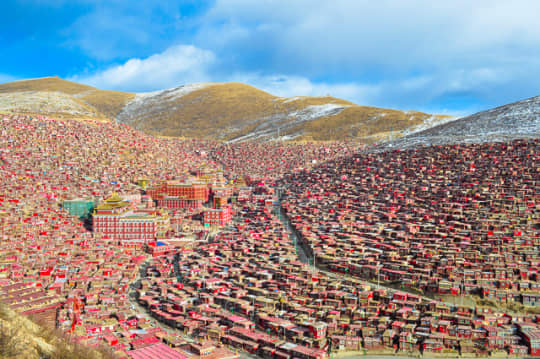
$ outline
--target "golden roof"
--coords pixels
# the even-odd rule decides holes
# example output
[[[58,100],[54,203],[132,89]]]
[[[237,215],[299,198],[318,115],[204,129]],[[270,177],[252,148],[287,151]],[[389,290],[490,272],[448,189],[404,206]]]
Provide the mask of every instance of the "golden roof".
[[[111,196],[107,200],[106,198],[105,202],[110,203],[119,202],[123,201],[123,198],[120,197],[117,192],[113,192]]]
[[[125,207],[129,205],[129,202],[125,201],[115,192],[112,193],[111,197],[110,197],[106,199],[104,204],[99,205],[96,209],[109,209],[120,208]]]

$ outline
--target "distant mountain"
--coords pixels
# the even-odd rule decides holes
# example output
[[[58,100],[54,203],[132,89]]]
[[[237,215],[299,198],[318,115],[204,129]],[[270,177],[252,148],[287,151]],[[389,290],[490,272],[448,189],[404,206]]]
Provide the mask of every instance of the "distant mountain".
[[[61,79],[57,77],[48,77],[44,78],[33,79],[0,84],[0,111],[13,110],[25,111],[31,113],[45,113],[50,115],[59,114],[69,117],[74,116],[90,117],[104,120],[114,118],[120,111],[127,101],[131,100],[135,94],[116,91],[100,90],[93,87]]]
[[[269,140],[279,137],[286,140],[323,140],[356,139],[367,143],[412,132],[451,120],[449,116],[434,115],[413,111],[403,111],[363,106],[332,97],[295,97],[289,98],[277,97],[248,85],[237,83],[214,83],[192,84],[154,92],[137,94],[114,91],[102,90],[53,77],[0,84],[0,111],[12,111],[46,114],[50,116],[90,118],[102,120],[116,120],[155,135],[182,137],[197,137],[230,141],[257,140]]]
[[[380,147],[390,147],[405,148],[420,145],[459,143],[467,143],[510,140],[519,138],[540,137],[540,96],[527,99],[488,110],[432,127],[425,130],[410,134],[391,143],[385,143]]]

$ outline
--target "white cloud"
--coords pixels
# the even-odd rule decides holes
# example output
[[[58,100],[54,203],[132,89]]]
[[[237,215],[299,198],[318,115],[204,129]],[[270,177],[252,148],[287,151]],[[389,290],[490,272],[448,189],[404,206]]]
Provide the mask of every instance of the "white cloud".
[[[490,57],[496,54],[504,56],[504,60],[516,54],[505,46],[513,46],[515,50],[530,49],[540,44],[540,29],[537,25],[537,15],[540,11],[540,2],[534,0],[522,1],[492,0],[437,2],[430,0],[355,0],[310,1],[306,0],[284,1],[219,0],[207,14],[203,25],[205,38],[199,40],[212,43],[212,39],[228,38],[230,42],[238,41],[250,47],[256,40],[267,39],[266,45],[277,57],[289,55],[291,51],[296,53],[295,58],[289,58],[290,62],[316,63],[321,66],[335,63],[350,66],[358,66],[375,63],[401,68],[417,64],[421,66],[436,65],[442,60],[445,64],[451,61],[467,62],[472,55],[479,60],[499,61],[503,59]],[[247,38],[241,28],[249,29],[251,36]],[[241,36],[229,35],[231,31]]]
[[[348,100],[361,105],[383,106],[388,98],[399,98],[396,108],[409,109],[434,109],[424,106],[415,107],[411,105],[419,96],[429,101],[450,92],[462,92],[486,83],[493,84],[505,81],[505,77],[497,72],[482,67],[468,72],[462,71],[451,71],[443,76],[414,76],[399,80],[388,79],[374,83],[344,82],[331,83],[313,81],[304,76],[288,75],[284,74],[268,75],[255,72],[239,72],[231,74],[215,73],[215,67],[219,67],[221,61],[212,51],[188,45],[174,45],[162,52],[143,59],[134,58],[122,63],[91,74],[74,76],[71,80],[85,83],[100,88],[138,92],[158,90],[198,82],[229,82],[233,81],[246,83],[275,95],[284,97],[303,96],[331,96]],[[442,109],[446,114],[452,110]]]
[[[286,97],[303,96],[331,96],[348,100],[359,103],[367,103],[375,98],[380,92],[380,87],[376,85],[363,85],[355,83],[335,83],[335,84],[320,82],[313,82],[306,77],[281,75],[262,76],[257,74],[245,74],[239,73],[230,78],[231,81],[237,81],[246,83],[278,96]]]
[[[360,105],[391,107],[406,110],[418,110],[426,112],[451,114],[456,116],[468,114],[484,109],[481,105],[469,103],[449,108],[435,104],[437,99],[455,94],[466,93],[473,89],[487,91],[510,81],[504,68],[495,69],[482,67],[469,69],[449,70],[428,75],[410,76],[399,79],[390,78],[372,83],[348,82],[338,82],[334,83],[310,80],[309,77],[283,74],[269,75],[253,72],[238,72],[231,74],[225,74],[214,71],[221,65],[221,60],[212,51],[188,45],[174,45],[162,52],[143,59],[134,58],[122,63],[91,74],[74,76],[71,80],[86,83],[100,88],[138,92],[151,91],[180,86],[185,84],[203,82],[229,82],[233,81],[246,83],[275,95],[284,97],[305,96],[331,96],[351,101]]]
[[[113,66],[89,75],[71,77],[75,81],[79,81],[99,88],[132,91],[149,91],[173,87],[188,83],[209,81],[208,69],[215,61],[215,56],[212,51],[205,50],[189,45],[176,45],[170,47],[161,53],[155,54],[144,59],[133,58],[120,65]]]
[[[77,0],[69,3],[77,2],[76,6],[83,6],[87,9],[72,20],[62,31],[65,38],[64,46],[77,48],[90,57],[102,61],[112,61],[137,56],[147,56],[170,45],[175,40],[172,36],[180,26],[187,25],[181,20],[180,6],[174,2],[160,1],[95,0]],[[57,2],[53,0],[44,0],[49,3]],[[68,0],[59,0],[61,4]]]
[[[212,74],[212,66],[219,62],[212,51],[202,49],[189,45],[175,45],[162,52],[143,59],[136,58],[130,59],[122,64],[113,66],[91,74],[73,76],[71,80],[85,83],[99,88],[132,91],[149,91],[179,86],[183,84],[198,82],[214,81],[229,82],[233,81],[246,83],[278,96],[324,96],[329,95],[356,101],[360,99],[368,100],[376,95],[379,90],[377,86],[361,85],[353,83],[340,83],[336,84],[322,83],[315,83],[303,76],[271,75],[261,75],[256,73]]]
[[[413,107],[425,106],[437,96],[468,96],[471,101],[501,103],[540,93],[540,29],[536,15],[540,12],[540,2],[535,0],[492,0],[436,2],[429,0],[379,0],[285,1],[217,0],[214,6],[206,15],[196,40],[199,45],[219,51],[223,49],[248,56],[237,56],[231,64],[237,72],[241,66],[249,72],[281,73],[304,78],[330,78],[353,84],[391,82],[395,85],[385,84],[386,98],[380,90],[379,105],[401,106],[405,99]],[[259,62],[253,60],[253,51],[258,51]]]
[[[212,66],[219,62],[212,51],[202,49],[189,45],[175,45],[162,52],[143,59],[136,58],[130,59],[122,64],[113,66],[91,74],[73,76],[70,80],[82,82],[99,88],[139,92],[156,90],[175,87],[189,83],[213,81],[228,82],[241,82],[246,83],[278,96],[288,97],[297,96],[324,96],[329,95],[362,103],[367,103],[375,98],[379,94],[380,88],[375,85],[362,85],[354,83],[338,83],[334,84],[312,82],[308,78],[300,76],[274,75],[263,75],[256,73],[216,74],[212,73]]]
[[[78,78],[100,87],[128,90],[152,90],[190,82],[213,81],[239,81],[246,82],[278,95],[332,95],[368,105],[413,109],[449,106],[458,110],[474,105],[485,106],[498,105],[540,93],[540,28],[537,24],[540,2],[535,0],[456,0],[448,2],[427,0],[294,0],[217,0],[194,15],[186,15],[178,4],[161,3],[151,6],[118,0],[112,2],[102,1],[87,14],[77,19],[69,27],[70,43],[97,59],[123,61],[119,65]],[[158,53],[172,43],[193,43],[192,51],[200,55],[189,54],[175,46]],[[170,59],[179,58],[178,64]]]

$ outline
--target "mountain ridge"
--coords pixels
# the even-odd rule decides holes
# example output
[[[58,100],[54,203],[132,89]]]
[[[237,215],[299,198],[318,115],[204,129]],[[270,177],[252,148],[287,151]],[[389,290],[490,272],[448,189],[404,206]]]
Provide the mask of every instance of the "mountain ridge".
[[[383,148],[393,147],[400,148],[408,148],[423,145],[442,145],[452,143],[465,143],[506,141],[521,138],[540,138],[540,95],[486,110],[431,127],[427,129],[400,138],[394,142],[382,145]]]
[[[225,141],[270,140],[278,138],[285,140],[339,140],[348,139],[371,142],[392,136],[399,136],[412,128],[428,124],[449,121],[450,116],[428,114],[416,111],[405,111],[357,105],[352,102],[329,96],[318,97],[298,96],[288,98],[275,96],[252,86],[238,82],[189,84],[168,89],[144,93],[133,93],[105,90],[55,77],[46,77],[0,84],[0,111],[15,111],[27,113],[40,113],[55,117],[69,118],[73,117],[122,122],[154,135],[191,138],[196,137]]]

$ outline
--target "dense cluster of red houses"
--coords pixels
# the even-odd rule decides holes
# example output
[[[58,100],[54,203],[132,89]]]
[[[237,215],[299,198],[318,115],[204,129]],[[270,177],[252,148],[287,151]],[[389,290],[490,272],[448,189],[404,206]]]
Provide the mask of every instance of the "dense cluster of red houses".
[[[154,259],[147,269],[139,291],[139,302],[148,308],[154,317],[191,335],[228,344],[267,358],[325,358],[329,352],[344,350],[358,351],[390,349],[408,353],[451,353],[467,355],[485,354],[503,351],[516,355],[538,355],[539,317],[532,314],[521,314],[498,311],[490,306],[450,304],[403,291],[377,288],[360,280],[357,274],[345,270],[338,276],[332,276],[298,261],[297,251],[293,245],[283,224],[275,214],[273,205],[264,198],[275,197],[272,188],[255,184],[251,196],[235,205],[240,217],[233,227],[223,231],[211,242],[205,245]],[[383,247],[375,253],[384,253]]]
[[[287,179],[286,200],[283,205],[306,246],[316,257],[316,262],[331,269],[371,280],[397,281],[427,293],[477,294],[482,297],[506,302],[517,301],[530,306],[540,305],[539,251],[540,239],[539,219],[540,179],[539,174],[540,140],[524,140],[505,143],[420,148],[415,150],[356,155],[346,160],[327,163],[315,169],[293,175]]]
[[[300,171],[318,165],[323,162],[337,158],[343,158],[351,155],[365,147],[355,142],[302,143],[266,142],[262,143],[252,142],[236,142],[238,143],[217,144],[210,149],[210,156],[223,165],[224,173],[228,178],[245,177],[261,179],[278,179],[289,173]]]
[[[323,316],[312,316],[317,310],[313,309],[309,292],[317,287],[322,288],[332,282],[339,288],[344,284],[340,281],[335,281],[320,273],[315,273],[306,265],[298,261],[296,251],[283,225],[273,212],[273,201],[267,202],[264,197],[273,197],[273,189],[263,186],[257,186],[245,201],[236,202],[236,209],[240,217],[233,227],[223,230],[214,238],[203,245],[154,258],[147,268],[140,286],[138,301],[147,308],[155,318],[190,335],[225,344],[270,358],[327,358],[327,320],[332,316],[337,327],[340,310],[328,310],[321,299],[320,309],[329,311]],[[325,293],[326,297],[337,298],[338,293]]]
[[[195,152],[199,145],[191,141],[182,144],[175,140],[159,140],[122,125],[71,121],[61,121],[40,117],[6,115],[0,117],[0,176],[4,179],[0,188],[0,300],[13,309],[71,333],[74,340],[91,345],[109,345],[121,357],[127,357],[131,351],[159,343],[176,346],[178,357],[200,357],[195,352],[197,345],[188,343],[175,332],[162,329],[147,315],[136,310],[128,295],[130,285],[139,274],[139,267],[147,256],[137,241],[120,241],[110,229],[116,228],[113,224],[95,223],[107,230],[106,234],[88,231],[83,222],[77,217],[69,215],[61,206],[64,199],[84,197],[109,198],[111,193],[116,192],[123,198],[140,198],[140,192],[133,184],[140,178],[168,178],[174,173],[184,173],[199,163],[202,157]],[[235,357],[232,353],[216,348],[217,357]],[[102,203],[108,207],[120,207],[114,195],[111,201]],[[176,162],[163,166],[166,158],[177,158]],[[130,211],[138,211],[130,205]],[[166,353],[167,349],[161,348],[161,352]]]
[[[211,347],[193,343],[187,348],[184,340],[172,331],[164,331],[135,309],[128,296],[128,288],[138,273],[138,268],[146,254],[141,241],[119,237],[133,234],[138,235],[151,229],[148,237],[157,237],[157,226],[138,222],[154,215],[154,209],[141,209],[135,204],[146,201],[140,192],[140,179],[156,179],[175,180],[195,169],[200,179],[217,169],[217,165],[206,154],[215,143],[199,140],[157,139],[120,124],[55,120],[40,116],[10,115],[0,115],[0,174],[4,180],[0,188],[0,300],[20,313],[27,314],[71,332],[75,340],[92,345],[108,344],[120,354],[160,342],[186,349],[181,353],[207,353]],[[124,214],[118,223],[96,218],[96,232],[87,231],[88,225],[62,208],[64,200],[90,198],[102,206],[95,209],[96,213],[116,208]],[[203,223],[192,220],[182,209],[174,208],[170,213],[170,227],[189,224],[187,230],[204,231]],[[215,182],[214,210],[226,207],[229,189],[219,187],[225,184]],[[215,358],[231,355],[216,347],[211,350]],[[168,246],[159,246],[155,254],[170,252],[160,250]]]
[[[46,117],[0,116],[0,174],[5,180],[0,188],[0,300],[18,312],[45,320],[72,334],[74,340],[91,345],[109,345],[122,357],[236,358],[235,347],[268,358],[328,358],[328,352],[374,350],[484,354],[505,350],[517,355],[540,355],[539,315],[531,314],[539,302],[539,140],[523,140],[505,143],[419,148],[415,150],[371,153],[352,143],[300,144],[224,144],[199,140],[156,139],[120,124],[53,120]],[[91,198],[98,204],[93,211],[93,232],[88,230],[90,223],[68,213],[61,205],[64,199]],[[507,307],[504,311],[483,305],[450,304],[426,297],[442,293],[473,294]],[[167,238],[183,231],[204,233],[211,227],[219,231],[187,246],[183,238]],[[277,189],[284,195],[282,205],[298,239],[297,248],[279,214]],[[313,261],[311,266],[300,261],[300,251]],[[129,296],[133,283],[137,283],[137,300]],[[511,311],[513,303],[522,305],[522,312]],[[383,289],[370,284],[380,279]],[[398,282],[403,290],[389,289]],[[137,309],[142,304],[149,313]]]

